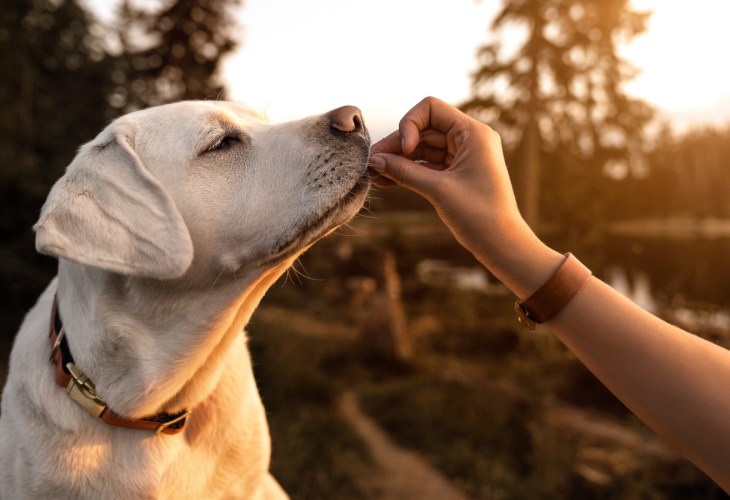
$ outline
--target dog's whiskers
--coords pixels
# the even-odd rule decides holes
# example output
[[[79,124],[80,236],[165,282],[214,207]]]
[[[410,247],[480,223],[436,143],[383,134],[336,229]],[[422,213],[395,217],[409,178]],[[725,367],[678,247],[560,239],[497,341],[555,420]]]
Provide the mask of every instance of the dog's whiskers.
[[[320,279],[314,278],[308,275],[308,272],[300,259],[297,259],[292,265],[291,267],[287,269],[284,283],[281,285],[283,286],[290,281],[294,284],[294,279],[293,281],[292,276],[296,277],[298,284],[302,284],[301,278],[307,279],[311,281],[323,281]],[[301,270],[296,268],[298,264],[301,268]]]
[[[368,233],[364,229],[358,228],[350,224],[351,223],[346,223],[341,226],[336,230],[334,234],[347,237],[353,236],[364,235]],[[341,232],[341,229],[343,229],[346,228],[352,233],[349,234],[345,232]]]
[[[210,293],[213,289],[220,279],[224,271],[222,269],[217,275],[213,281],[211,283],[208,289],[208,293]]]
[[[239,291],[239,292],[243,293],[244,289],[241,285],[238,279],[237,274],[237,269],[233,274],[234,281]]]

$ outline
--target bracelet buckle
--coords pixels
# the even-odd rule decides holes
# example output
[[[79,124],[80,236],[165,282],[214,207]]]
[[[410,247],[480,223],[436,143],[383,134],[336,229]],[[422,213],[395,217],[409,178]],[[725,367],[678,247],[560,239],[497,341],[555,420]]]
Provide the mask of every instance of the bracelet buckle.
[[[531,318],[528,310],[524,308],[519,299],[515,301],[515,311],[517,314],[517,320],[531,330],[535,330],[537,322]]]

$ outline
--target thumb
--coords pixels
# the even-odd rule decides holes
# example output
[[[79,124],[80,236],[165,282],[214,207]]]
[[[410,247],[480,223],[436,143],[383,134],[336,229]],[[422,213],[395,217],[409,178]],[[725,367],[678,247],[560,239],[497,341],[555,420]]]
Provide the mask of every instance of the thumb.
[[[370,168],[381,176],[391,180],[395,184],[406,188],[416,192],[426,198],[430,199],[430,194],[437,179],[435,178],[438,173],[411,160],[398,155],[386,153],[373,153],[369,161]]]

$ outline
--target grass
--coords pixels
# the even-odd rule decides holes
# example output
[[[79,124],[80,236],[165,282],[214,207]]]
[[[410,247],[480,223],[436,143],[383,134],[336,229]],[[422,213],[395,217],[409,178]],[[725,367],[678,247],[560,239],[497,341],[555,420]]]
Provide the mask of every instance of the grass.
[[[722,491],[691,464],[674,456],[656,456],[595,437],[554,417],[554,405],[570,406],[589,420],[594,417],[639,436],[652,435],[552,336],[529,333],[514,326],[510,297],[487,298],[475,293],[422,289],[409,276],[416,257],[402,257],[403,297],[417,345],[417,358],[407,363],[361,356],[356,331],[353,324],[341,273],[346,271],[325,244],[321,254],[304,264],[314,277],[326,276],[327,262],[340,267],[331,282],[305,280],[301,285],[273,288],[250,327],[255,370],[269,418],[273,442],[272,471],[293,498],[372,498],[361,486],[363,477],[377,476],[365,446],[337,414],[336,401],[344,389],[355,390],[362,407],[399,445],[419,453],[472,499],[628,498],[647,499],[728,498]],[[608,478],[605,483],[586,480],[585,465]],[[356,256],[354,274],[367,275],[367,258]]]
[[[284,317],[266,320],[259,315],[249,327],[251,352],[255,364],[254,371],[267,414],[272,438],[272,453],[271,472],[293,498],[304,499],[346,498],[355,500],[365,498],[356,480],[369,469],[369,457],[365,446],[337,414],[336,401],[342,385],[327,377],[318,365],[330,353],[340,347],[341,341],[325,338],[312,339],[299,331]]]
[[[527,473],[530,465],[525,461],[531,446],[528,426],[530,409],[521,402],[491,394],[475,399],[471,390],[457,383],[443,380],[430,374],[419,374],[413,377],[360,391],[365,411],[377,417],[380,425],[403,445],[417,449],[472,498],[498,498],[518,488],[521,476]],[[473,450],[482,450],[477,455]]]

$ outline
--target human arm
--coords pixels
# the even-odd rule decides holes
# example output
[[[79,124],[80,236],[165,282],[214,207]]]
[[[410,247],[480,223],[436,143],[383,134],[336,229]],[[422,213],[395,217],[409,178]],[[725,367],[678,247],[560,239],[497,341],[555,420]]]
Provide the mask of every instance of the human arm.
[[[654,430],[693,461],[726,490],[730,492],[730,401],[725,389],[730,379],[730,352],[667,323],[648,313],[596,278],[591,278],[576,296],[545,324],[601,381]],[[521,299],[525,299],[552,275],[564,257],[541,242],[519,214],[505,164],[498,135],[488,127],[437,99],[427,98],[405,115],[398,130],[375,145],[371,163],[380,176],[376,183],[395,183],[417,192],[429,200],[460,243]]]

